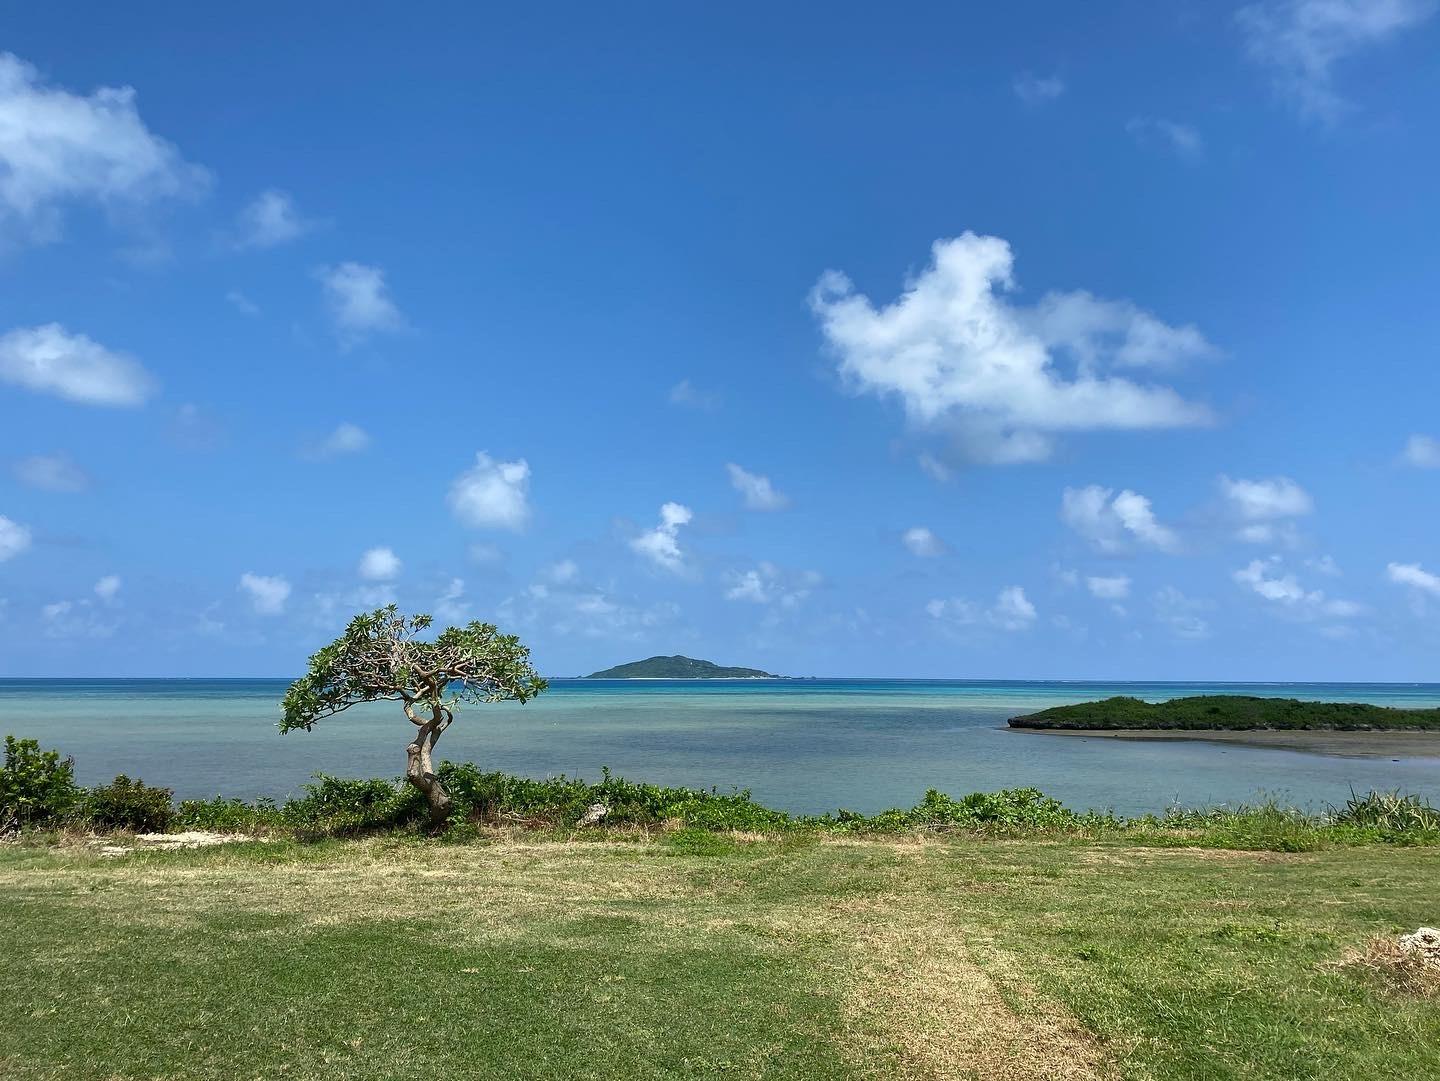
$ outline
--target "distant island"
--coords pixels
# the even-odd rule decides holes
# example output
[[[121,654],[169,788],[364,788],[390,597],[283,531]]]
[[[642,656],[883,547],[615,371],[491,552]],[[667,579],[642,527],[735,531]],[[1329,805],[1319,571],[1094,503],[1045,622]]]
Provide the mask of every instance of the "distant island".
[[[1150,704],[1134,697],[1115,697],[1101,701],[1060,706],[1009,719],[1009,725],[1016,728],[1062,730],[1119,731],[1440,731],[1440,709],[1403,709],[1360,703],[1309,702],[1293,699],[1222,695],[1184,697]]]
[[[783,678],[754,668],[720,666],[708,661],[676,655],[672,656],[657,656],[595,672],[584,678],[593,679],[738,679]]]

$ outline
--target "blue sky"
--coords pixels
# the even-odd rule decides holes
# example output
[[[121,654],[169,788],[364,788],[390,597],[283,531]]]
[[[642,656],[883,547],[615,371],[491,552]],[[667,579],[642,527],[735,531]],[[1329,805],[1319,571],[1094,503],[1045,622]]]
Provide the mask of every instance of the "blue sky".
[[[448,621],[487,619],[523,635],[545,672],[569,674],[672,651],[794,674],[1032,678],[1436,680],[1440,627],[1440,326],[1437,319],[1440,15],[1434,0],[1265,0],[1258,3],[911,5],[901,14],[867,5],[531,5],[521,12],[466,5],[12,6],[0,44],[0,675],[290,675],[357,610],[392,600]]]

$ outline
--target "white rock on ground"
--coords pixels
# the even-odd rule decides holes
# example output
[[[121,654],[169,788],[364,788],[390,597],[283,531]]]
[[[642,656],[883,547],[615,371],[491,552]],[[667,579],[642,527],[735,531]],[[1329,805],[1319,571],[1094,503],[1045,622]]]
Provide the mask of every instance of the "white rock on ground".
[[[1440,967],[1440,930],[1432,927],[1420,927],[1416,931],[1401,936],[1398,942],[1401,952],[1407,955],[1416,957],[1428,964]]]

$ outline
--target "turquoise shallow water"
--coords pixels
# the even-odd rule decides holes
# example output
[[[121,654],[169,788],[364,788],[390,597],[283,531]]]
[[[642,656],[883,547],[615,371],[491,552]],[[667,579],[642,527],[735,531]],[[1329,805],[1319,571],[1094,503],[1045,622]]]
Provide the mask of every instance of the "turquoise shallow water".
[[[529,704],[479,707],[463,712],[438,746],[442,756],[521,774],[598,776],[603,765],[624,776],[670,784],[750,788],[762,802],[799,813],[845,808],[865,812],[913,804],[930,786],[955,794],[1029,784],[1078,807],[1110,808],[1123,813],[1252,800],[1266,794],[1310,808],[1341,800],[1353,789],[1403,789],[1440,802],[1440,759],[1354,759],[1193,742],[1137,743],[1028,735],[1005,730],[1006,717],[1051,705],[1128,694],[1151,699],[1206,693],[1241,693],[1402,706],[1440,706],[1440,684],[1183,684],[895,680],[619,681],[554,680],[548,692]],[[280,735],[274,727],[286,680],[21,680],[0,680],[0,732],[34,737],[75,757],[78,776],[88,784],[123,772],[175,788],[178,796],[283,796],[297,791],[315,770],[346,776],[395,776],[402,770],[411,727],[393,703],[358,707],[307,732]]]

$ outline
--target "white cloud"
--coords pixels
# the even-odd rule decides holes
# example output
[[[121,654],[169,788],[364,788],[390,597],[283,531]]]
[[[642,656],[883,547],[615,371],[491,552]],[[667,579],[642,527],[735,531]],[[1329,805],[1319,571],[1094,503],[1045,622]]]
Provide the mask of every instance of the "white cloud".
[[[483,451],[477,453],[475,465],[458,476],[452,484],[448,499],[452,512],[461,523],[476,528],[500,528],[518,531],[524,528],[530,516],[528,497],[530,469],[526,460],[498,461]]]
[[[937,482],[944,483],[951,479],[952,471],[944,462],[928,452],[923,452],[918,455],[917,460],[921,470]]]
[[[0,514],[0,562],[5,562],[26,550],[31,545],[32,535],[28,528]]]
[[[1062,496],[1061,518],[1065,523],[1090,542],[1100,552],[1117,553],[1125,551],[1134,543],[1168,552],[1179,549],[1179,539],[1173,530],[1157,521],[1147,498],[1127,489],[1115,494],[1113,490],[1095,484],[1080,489],[1066,488]]]
[[[117,629],[117,623],[106,621],[97,611],[96,606],[87,598],[77,600],[61,600],[42,606],[43,633],[49,638],[74,638],[78,637],[103,638],[113,635]]]
[[[926,611],[935,620],[952,626],[969,626],[987,624],[1009,631],[1023,630],[1033,625],[1037,617],[1037,611],[1020,586],[1011,586],[1000,591],[995,602],[988,610],[962,598],[933,599],[925,604]]]
[[[242,575],[239,582],[239,589],[249,595],[254,610],[260,614],[278,614],[283,611],[285,604],[291,593],[291,584],[281,576],[262,576],[247,572]]]
[[[698,388],[688,379],[683,379],[670,389],[668,396],[670,404],[710,411],[718,408],[721,403],[721,396],[716,392]]]
[[[1416,434],[1409,437],[1401,457],[1403,463],[1417,468],[1440,469],[1440,441],[1430,436]]]
[[[1345,600],[1328,598],[1322,590],[1305,590],[1294,574],[1285,573],[1278,557],[1252,560],[1247,566],[1234,572],[1232,576],[1237,583],[1247,587],[1266,600],[1298,617],[1307,619],[1324,618],[1347,619],[1361,614],[1364,609],[1357,603]]]
[[[1135,117],[1126,124],[1126,131],[1143,143],[1156,138],[1183,160],[1193,162],[1200,160],[1204,155],[1204,140],[1193,126],[1161,118]]]
[[[100,578],[93,587],[95,593],[103,601],[109,602],[115,598],[121,589],[122,581],[120,577],[112,574]]]
[[[817,572],[807,570],[796,575],[788,573],[772,563],[763,561],[754,569],[730,572],[728,578],[730,585],[725,594],[726,599],[761,604],[777,604],[785,608],[793,608],[807,598],[822,579]]]
[[[504,558],[504,554],[496,545],[484,543],[475,543],[468,546],[467,553],[471,561],[481,564],[491,564],[501,562]]]
[[[1030,626],[1035,621],[1037,614],[1035,607],[1027,598],[1022,587],[1012,586],[1001,591],[990,614],[992,621],[1005,630],[1019,630]]]
[[[53,323],[29,328],[19,328],[0,336],[0,379],[35,392],[51,394],[83,404],[110,406],[139,406],[156,391],[156,382],[144,368],[130,357],[109,350],[82,334],[72,334],[59,324]]]
[[[1156,368],[1214,352],[1195,327],[1172,327],[1127,301],[1103,301],[1083,292],[1049,294],[1032,308],[1011,303],[1004,295],[1014,289],[1012,250],[1003,239],[967,234],[933,244],[931,264],[911,280],[899,300],[878,310],[840,272],[826,271],[812,291],[810,303],[844,378],[859,391],[900,398],[913,424],[949,431],[960,452],[973,460],[993,463],[1034,462],[1050,455],[1052,433],[1081,430],[1174,428],[1209,423],[1210,413],[1168,387],[1140,382],[1109,372],[1109,368]]]
[[[726,466],[732,486],[742,495],[746,507],[751,510],[772,511],[783,509],[789,506],[790,501],[788,497],[774,488],[769,478],[765,476],[751,473],[734,463],[730,463]]]
[[[1236,17],[1246,38],[1247,49],[1253,59],[1273,69],[1277,88],[1294,102],[1304,116],[1325,122],[1335,121],[1352,107],[1335,89],[1333,68],[1341,61],[1369,47],[1377,46],[1428,20],[1438,10],[1436,0],[1263,0],[1239,10]]]
[[[1120,600],[1129,596],[1131,584],[1131,579],[1123,574],[1116,576],[1091,576],[1086,578],[1087,588],[1094,597],[1107,600]]]
[[[341,346],[347,348],[358,344],[374,333],[399,331],[405,327],[405,320],[391,298],[381,268],[353,262],[346,262],[321,268],[318,274]]]
[[[451,579],[434,604],[434,614],[437,620],[444,624],[459,624],[467,622],[468,608],[464,601],[465,581],[457,577]]]
[[[309,456],[322,459],[362,452],[370,446],[371,438],[366,431],[353,423],[343,422],[310,449]]]
[[[1305,565],[1311,569],[1330,577],[1340,577],[1343,572],[1338,564],[1331,555],[1326,554],[1317,558],[1306,559]]]
[[[912,554],[921,557],[937,557],[945,553],[946,547],[943,541],[933,531],[925,527],[917,526],[906,530],[902,535],[902,541]]]
[[[684,556],[678,544],[678,530],[692,520],[692,511],[686,506],[673,502],[667,502],[660,508],[660,523],[656,528],[641,534],[630,542],[633,549],[663,569],[673,572],[680,572],[684,566]]]
[[[1313,500],[1294,480],[1283,477],[1258,480],[1233,479],[1222,475],[1219,480],[1222,493],[1232,511],[1244,521],[1264,521],[1306,515],[1313,511]]]
[[[1028,105],[1037,105],[1056,100],[1066,92],[1067,86],[1059,76],[1040,77],[1026,71],[1012,80],[1012,89],[1019,99]]]
[[[1190,598],[1173,586],[1165,586],[1154,594],[1153,601],[1157,620],[1178,638],[1195,641],[1210,638],[1211,630],[1208,621],[1197,613],[1211,609],[1214,605],[1210,601]]]
[[[582,584],[577,580],[557,583],[535,582],[519,593],[501,601],[496,610],[497,623],[524,633],[542,630],[561,635],[575,635],[608,641],[623,640],[637,641],[646,639],[656,629],[674,622],[680,609],[672,602],[660,602],[646,606],[629,603],[604,589]]]
[[[291,196],[283,191],[272,189],[263,192],[242,210],[239,217],[236,245],[241,248],[270,248],[290,242],[312,228],[313,224],[300,215]]]
[[[230,289],[225,295],[225,299],[240,312],[247,316],[254,317],[260,315],[260,308],[246,295],[238,289]]]
[[[557,584],[568,584],[577,581],[580,575],[580,568],[574,560],[568,559],[563,559],[549,566],[545,571],[545,577],[551,582]]]
[[[1392,582],[1440,597],[1440,576],[1424,570],[1420,564],[1403,564],[1392,562],[1387,565],[1387,577]]]
[[[45,83],[36,69],[10,53],[0,53],[0,247],[6,239],[45,242],[59,236],[64,205],[86,201],[110,210],[139,206],[161,199],[194,196],[205,189],[209,177],[204,169],[185,162],[173,145],[149,131],[137,112],[135,91],[129,87],[101,88],[84,97]]]
[[[393,550],[387,547],[375,547],[364,552],[359,562],[358,573],[361,578],[371,581],[388,581],[397,577],[401,570],[403,564]]]
[[[62,453],[51,455],[38,455],[27,457],[15,463],[12,471],[17,480],[25,486],[46,491],[74,493],[88,490],[92,481],[84,470]]]

